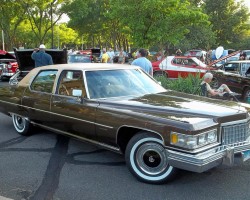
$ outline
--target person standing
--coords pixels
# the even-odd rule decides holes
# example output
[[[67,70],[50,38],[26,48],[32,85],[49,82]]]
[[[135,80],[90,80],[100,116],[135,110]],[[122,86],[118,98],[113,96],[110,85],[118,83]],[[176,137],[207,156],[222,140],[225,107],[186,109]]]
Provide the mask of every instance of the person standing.
[[[149,54],[148,53],[146,49],[141,49],[138,51],[137,58],[138,59],[136,59],[130,64],[135,65],[136,65],[140,67],[146,72],[150,75],[153,76],[153,72],[152,63],[145,57]]]
[[[118,54],[118,63],[120,64],[124,64],[125,62],[126,53],[124,52],[122,48],[121,48]]]
[[[107,63],[108,62],[110,58],[107,52],[106,53],[106,49],[104,49],[103,52],[101,60],[102,63]]]
[[[38,47],[40,48],[35,48],[31,56],[31,57],[35,62],[35,67],[45,66],[48,65],[52,65],[53,63],[53,61],[51,55],[49,55],[49,54],[45,52],[45,48],[46,48],[44,44],[42,44]]]
[[[181,56],[182,54],[182,52],[179,48],[176,52],[177,57],[178,56]]]
[[[108,63],[113,63],[113,59],[115,55],[115,54],[112,48],[109,48],[109,51],[106,53],[109,55],[109,59]]]

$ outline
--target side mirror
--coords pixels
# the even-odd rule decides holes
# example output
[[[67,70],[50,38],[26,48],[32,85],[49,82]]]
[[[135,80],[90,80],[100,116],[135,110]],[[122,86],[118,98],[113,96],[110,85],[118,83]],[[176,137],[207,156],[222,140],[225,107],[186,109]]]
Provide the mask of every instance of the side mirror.
[[[82,90],[77,89],[73,89],[72,94],[73,96],[77,97],[81,97],[82,95]]]

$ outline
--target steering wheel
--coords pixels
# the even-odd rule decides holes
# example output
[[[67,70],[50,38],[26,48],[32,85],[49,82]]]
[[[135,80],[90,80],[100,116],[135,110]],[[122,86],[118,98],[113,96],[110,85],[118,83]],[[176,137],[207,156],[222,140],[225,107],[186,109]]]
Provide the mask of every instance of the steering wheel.
[[[61,84],[59,90],[59,94],[65,95],[69,96],[70,93],[69,92],[64,84]]]

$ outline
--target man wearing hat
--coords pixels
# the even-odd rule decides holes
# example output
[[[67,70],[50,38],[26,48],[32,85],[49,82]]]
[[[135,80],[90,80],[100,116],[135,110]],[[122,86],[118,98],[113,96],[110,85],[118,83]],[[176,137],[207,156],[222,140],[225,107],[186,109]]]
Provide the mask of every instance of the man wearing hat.
[[[39,46],[39,50],[38,48],[35,48],[33,53],[32,53],[31,57],[35,62],[35,67],[45,66],[48,65],[52,65],[53,63],[51,55],[49,55],[49,54],[45,52],[45,48],[46,48],[44,44],[42,44]]]

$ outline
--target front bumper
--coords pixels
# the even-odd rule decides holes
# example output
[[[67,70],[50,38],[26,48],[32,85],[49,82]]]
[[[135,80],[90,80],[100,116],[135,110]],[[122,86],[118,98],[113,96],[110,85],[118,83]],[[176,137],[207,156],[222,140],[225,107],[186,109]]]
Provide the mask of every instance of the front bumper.
[[[15,74],[14,73],[10,73],[2,71],[2,74],[0,71],[0,77],[11,77]]]
[[[216,147],[195,155],[179,152],[172,150],[167,150],[168,157],[169,163],[171,166],[189,171],[201,173],[210,169],[217,166],[222,165],[230,166],[234,164],[241,164],[250,158],[248,155],[250,155],[247,151],[250,150],[250,143],[248,142],[241,142],[236,144],[235,144]]]

